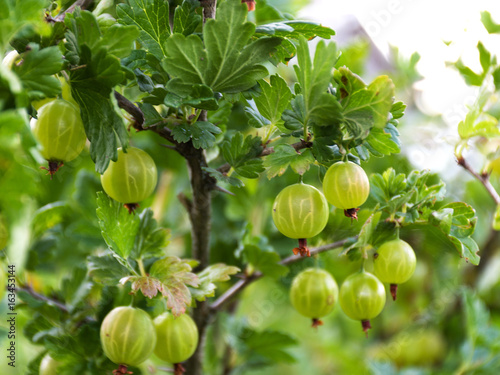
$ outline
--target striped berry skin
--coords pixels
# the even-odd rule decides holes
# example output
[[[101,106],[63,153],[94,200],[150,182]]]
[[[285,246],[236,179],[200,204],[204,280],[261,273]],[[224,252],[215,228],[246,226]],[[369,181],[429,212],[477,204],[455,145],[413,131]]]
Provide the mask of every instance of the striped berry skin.
[[[325,175],[323,181],[323,191],[328,202],[338,208],[346,210],[356,208],[360,206],[367,200],[370,191],[369,180],[364,170],[357,164],[349,162],[338,162],[329,167]]]
[[[308,268],[301,272],[294,278],[290,291],[290,297],[293,307],[303,316],[314,319],[320,318],[329,314],[334,308],[335,304],[338,299],[338,287],[336,282],[330,273],[324,270],[315,268]]]
[[[197,347],[199,338],[197,326],[191,317],[187,313],[176,317],[171,312],[165,312],[154,319],[154,324],[158,340],[156,345],[155,354],[161,359],[167,362],[174,364],[180,363],[186,360],[192,356]]]
[[[157,341],[155,329],[152,321],[148,314],[143,310],[127,306],[122,306],[111,310],[102,322],[100,333],[101,342],[104,352],[109,359],[116,364],[130,366],[137,366],[149,358],[153,352]]]
[[[339,301],[342,309],[346,315],[355,320],[365,321],[373,318],[380,314],[384,307],[386,298],[384,285],[372,274],[364,271],[350,275],[343,283],[340,289]]]
[[[58,374],[58,370],[59,362],[58,362],[52,358],[49,354],[48,354],[43,357],[43,358],[40,364],[39,375],[56,375]]]
[[[328,221],[329,211],[328,205],[325,198],[321,192],[313,186],[301,183],[288,186],[281,191],[275,199],[273,206],[272,215],[275,224],[278,230],[286,236],[295,239],[304,239],[313,237],[321,232],[325,227]]]
[[[403,240],[397,239],[385,243],[377,249],[377,254],[379,255],[374,258],[374,273],[381,282],[393,284],[400,284],[409,280],[415,271],[416,265],[416,256],[411,246]]]
[[[118,151],[118,158],[116,162],[111,162],[105,173],[101,177],[101,182],[104,190],[110,197],[119,202],[124,203],[137,203],[149,197],[155,189],[157,182],[157,168],[152,158],[143,150],[137,148],[129,147],[126,153],[120,148]]]
[[[60,162],[67,162],[76,158],[82,151],[85,146],[86,138],[84,127],[78,109],[72,104],[66,100],[58,99],[50,102],[42,106],[38,112],[38,120],[33,120],[33,134],[41,146],[41,153],[44,158],[49,161]]]

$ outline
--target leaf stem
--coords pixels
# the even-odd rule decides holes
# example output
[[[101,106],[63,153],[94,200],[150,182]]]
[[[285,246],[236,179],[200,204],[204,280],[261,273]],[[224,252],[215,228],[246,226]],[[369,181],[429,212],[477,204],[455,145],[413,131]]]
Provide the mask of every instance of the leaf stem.
[[[140,258],[136,260],[139,267],[139,268],[141,275],[142,276],[146,277],[147,275],[145,271],[144,265],[142,259],[143,258]]]

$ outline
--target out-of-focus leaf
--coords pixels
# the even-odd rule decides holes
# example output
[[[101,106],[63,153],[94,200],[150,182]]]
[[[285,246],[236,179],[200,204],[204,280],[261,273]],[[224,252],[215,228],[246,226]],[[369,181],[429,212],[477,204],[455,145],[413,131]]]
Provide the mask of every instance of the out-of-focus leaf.
[[[53,97],[58,95],[61,91],[61,84],[59,80],[53,76],[61,71],[63,64],[63,60],[61,52],[57,46],[40,49],[38,45],[30,44],[30,50],[26,52],[22,55],[23,59],[21,64],[14,65],[12,69],[17,74],[21,81],[23,86],[27,91],[30,99],[39,99],[45,97]]]
[[[207,297],[213,297],[216,287],[215,283],[229,280],[231,275],[234,275],[241,270],[237,267],[233,266],[229,266],[222,263],[218,263],[209,266],[199,273],[197,275],[199,280],[199,284],[197,288],[189,287],[192,297],[198,301],[205,301]]]
[[[57,202],[51,203],[42,207],[35,212],[32,223],[35,237],[39,237],[40,236],[49,229],[62,222],[68,210],[65,202],[61,201]]]

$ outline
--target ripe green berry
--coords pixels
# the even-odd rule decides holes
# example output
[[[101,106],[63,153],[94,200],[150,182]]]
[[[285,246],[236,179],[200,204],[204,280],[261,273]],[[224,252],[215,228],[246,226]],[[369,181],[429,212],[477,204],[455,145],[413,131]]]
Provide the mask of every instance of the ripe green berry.
[[[308,268],[298,274],[293,280],[290,291],[290,297],[293,307],[303,316],[313,319],[313,328],[322,324],[319,318],[326,316],[333,310],[338,297],[338,287],[336,282],[330,273],[324,270],[316,268]]]
[[[363,271],[352,274],[348,277],[341,286],[339,299],[341,307],[345,314],[352,319],[361,321],[364,333],[371,327],[370,320],[380,314],[384,307],[386,298],[384,286],[375,276],[367,272]]]
[[[59,374],[58,369],[60,363],[54,359],[48,354],[46,354],[43,358],[40,364],[39,374],[42,375],[55,375]]]
[[[84,127],[78,110],[74,105],[67,101],[60,99],[56,99],[44,105],[39,109],[38,116],[38,120],[33,120],[33,134],[41,146],[41,153],[44,158],[49,161],[49,174],[54,174],[61,165],[76,158],[81,152],[85,146],[86,138]]]
[[[397,285],[405,282],[410,279],[414,272],[416,267],[416,257],[414,252],[410,245],[404,241],[399,239],[397,239],[385,243],[379,247],[374,257],[374,273],[382,282],[390,284],[391,290],[391,294],[394,300],[396,299]]]
[[[349,162],[338,162],[332,165],[327,171],[323,180],[323,191],[328,202],[338,208],[345,210],[347,216],[356,217],[356,209],[366,201],[369,195],[370,189],[368,177],[363,169],[357,164]]]
[[[192,318],[187,313],[176,317],[171,312],[165,312],[154,319],[154,325],[156,330],[157,342],[155,350],[155,354],[161,359],[172,364],[177,364],[186,360],[192,356],[195,351],[198,344],[198,330],[196,325]]]
[[[328,221],[329,212],[328,205],[322,193],[313,186],[301,183],[288,186],[281,191],[275,199],[273,206],[272,215],[275,224],[278,230],[283,234],[288,237],[296,239],[305,239],[316,236],[324,229]],[[298,247],[301,252],[309,253],[305,244]]]
[[[137,308],[121,306],[114,309],[109,312],[103,321],[101,326],[100,333],[101,343],[105,354],[111,361],[121,366],[137,366],[149,358],[153,352],[157,341],[155,329],[152,320],[146,312]]]
[[[157,171],[156,166],[152,158],[143,150],[137,148],[129,147],[126,153],[120,148],[118,151],[118,158],[116,162],[111,162],[105,173],[101,177],[101,182],[104,190],[110,197],[119,202],[127,204],[135,204],[149,197],[155,189],[157,182]]]

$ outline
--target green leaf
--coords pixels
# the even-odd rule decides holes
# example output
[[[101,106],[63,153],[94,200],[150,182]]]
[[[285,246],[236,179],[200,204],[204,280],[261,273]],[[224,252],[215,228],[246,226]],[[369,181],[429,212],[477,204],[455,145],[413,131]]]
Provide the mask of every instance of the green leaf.
[[[472,110],[468,112],[464,120],[460,121],[458,125],[458,133],[462,139],[467,139],[478,136],[489,138],[500,136],[500,129],[498,129],[498,120],[494,117],[485,113],[481,114],[481,117],[479,118],[478,110]]]
[[[493,72],[492,74],[494,82],[495,87],[497,91],[500,90],[500,67],[497,67]]]
[[[482,43],[483,42],[478,42],[477,46],[478,52],[479,50],[480,63],[484,73],[482,74],[486,74],[486,73],[489,69],[492,63],[492,59],[491,54],[485,47]]]
[[[481,14],[481,21],[486,29],[490,34],[496,33],[500,33],[500,24],[496,23],[492,18],[490,12],[486,11],[482,11]]]
[[[191,139],[194,147],[198,149],[201,148],[205,149],[211,147],[215,144],[216,139],[214,134],[219,134],[222,132],[220,128],[207,121],[198,121],[192,124],[182,124],[172,127],[172,134],[175,140],[179,142],[184,143],[189,142]]]
[[[90,150],[91,159],[96,163],[96,171],[103,174],[111,160],[116,161],[117,155],[118,141],[124,149],[128,144],[128,134],[119,110],[114,102],[113,87],[123,81],[125,77],[118,58],[109,54],[105,46],[98,47],[100,33],[94,16],[89,12],[81,12],[77,11],[65,20],[69,29],[66,35],[67,42],[65,46],[71,50],[73,63],[81,64],[80,69],[72,70],[70,74],[71,94],[79,106],[87,137],[91,143]]]
[[[368,136],[364,141],[362,145],[368,151],[373,155],[379,157],[384,155],[388,155],[400,152],[400,146],[399,141],[397,137],[399,134],[396,128],[392,124],[388,124],[385,129],[372,128]],[[386,132],[386,129],[391,131],[390,133]]]
[[[216,285],[213,283],[226,281],[230,279],[230,276],[235,274],[241,270],[237,267],[231,266],[226,265],[222,263],[218,263],[209,266],[199,273],[197,274],[199,281],[199,286],[195,288],[189,288],[191,292],[192,297],[198,301],[205,301],[207,297],[213,297],[215,294]]]
[[[300,94],[293,98],[290,104],[291,108],[284,111],[282,117],[285,127],[290,130],[298,130],[303,128],[306,124],[306,112],[304,96]]]
[[[277,22],[260,25],[256,27],[255,34],[261,34],[277,36],[286,38],[297,39],[303,35],[306,39],[310,40],[317,36],[324,39],[328,39],[335,34],[334,30],[316,23],[298,20],[290,20],[292,21]]]
[[[187,105],[196,108],[211,110],[215,110],[218,108],[218,104],[213,92],[207,85],[185,85],[178,79],[173,79],[168,82],[166,89],[169,91],[164,100],[164,104],[173,108],[178,108],[184,105]]]
[[[39,237],[43,235],[46,231],[62,222],[63,222],[65,216],[68,212],[68,208],[65,202],[59,201],[44,206],[37,210],[34,214],[32,221],[33,229],[35,237]]]
[[[240,187],[244,186],[244,184],[240,179],[224,174],[217,170],[212,168],[208,168],[206,167],[202,169],[205,170],[210,176],[215,178],[219,181],[230,184],[231,185],[236,187]]]
[[[369,217],[365,222],[362,227],[356,242],[345,248],[341,253],[341,255],[345,255],[355,249],[360,249],[361,251],[365,251],[365,248],[373,244],[372,238],[374,235],[376,229],[381,217],[381,212],[375,210]]]
[[[467,237],[473,234],[477,220],[476,212],[471,206],[465,203],[461,202],[455,202],[444,205],[441,209],[453,209],[453,214],[451,234],[457,237]]]
[[[140,33],[138,40],[148,52],[154,55],[157,59],[162,60],[166,54],[166,48],[165,43],[170,35],[169,12],[169,3],[162,0],[129,0],[127,4],[121,4],[117,5],[116,10],[119,22],[126,25],[134,25],[139,29]]]
[[[96,281],[108,285],[114,285],[118,284],[120,279],[121,279],[129,274],[129,270],[116,260],[111,253],[107,253],[102,255],[96,256],[89,256],[87,259],[87,264],[89,275]]]
[[[326,92],[333,73],[333,68],[337,59],[337,51],[334,44],[327,44],[322,40],[317,45],[313,63],[310,58],[308,45],[305,37],[300,37],[298,51],[298,66],[294,66],[303,97],[304,109],[304,126],[308,127],[313,125],[322,126],[337,124],[342,118],[341,106],[333,95]]]
[[[365,89],[367,85],[364,82],[361,77],[354,73],[344,66],[340,68],[334,72],[334,79],[337,83],[339,87],[339,95],[342,100],[350,95],[351,95],[360,90]]]
[[[199,1],[195,0],[184,0],[181,6],[176,7],[174,15],[173,30],[174,33],[179,33],[187,36],[188,35],[194,33],[201,21],[201,16],[196,13],[197,9],[200,5]]]
[[[264,162],[264,166],[268,168],[267,175],[269,179],[270,179],[276,176],[280,176],[286,171],[289,165],[297,174],[302,174],[306,172],[314,161],[312,154],[309,150],[306,150],[301,153],[295,150],[292,146],[285,144],[275,146],[273,153],[267,156]]]
[[[170,232],[162,227],[159,227],[157,222],[153,217],[153,212],[149,207],[139,215],[140,221],[138,232],[135,239],[134,248],[130,256],[135,259],[146,258],[163,255],[164,249],[169,243]]]
[[[234,168],[236,172],[243,177],[250,178],[259,178],[260,173],[264,171],[263,163],[260,157],[263,149],[262,145],[262,141],[260,137],[254,137],[249,135],[245,138],[241,132],[237,132],[230,139],[226,139],[221,145],[222,154],[225,160]]]
[[[498,340],[498,328],[490,324],[490,314],[484,302],[473,291],[466,289],[463,292],[463,301],[465,308],[466,326],[468,339],[474,342],[479,338],[487,342],[493,332],[496,339]]]
[[[191,272],[192,268],[189,263],[173,256],[170,256],[154,262],[150,270],[150,276],[131,276],[124,278],[120,281],[123,285],[128,282],[132,282],[132,292],[140,290],[143,295],[149,298],[154,298],[159,291],[166,300],[167,306],[176,317],[186,312],[186,307],[191,305],[192,299],[190,291],[186,285],[197,288],[199,284],[198,276]]]
[[[57,46],[45,48],[40,50],[38,45],[30,44],[30,50],[22,55],[23,59],[21,64],[13,66],[12,70],[16,73],[21,81],[23,86],[28,92],[30,99],[37,99],[45,97],[53,97],[58,95],[61,91],[61,84],[59,80],[52,75],[59,73],[63,65],[63,60],[62,55]]]
[[[204,46],[199,36],[191,35],[173,34],[165,43],[166,57],[163,61],[163,65],[168,73],[175,78],[180,78],[184,84],[204,84],[212,88],[214,92],[237,93],[248,89],[255,85],[255,81],[268,75],[266,67],[259,65],[267,60],[271,51],[281,42],[280,38],[261,38],[247,45],[254,32],[255,26],[249,22],[245,22],[247,11],[246,5],[235,1],[222,2],[217,11],[216,19],[209,19],[204,26],[203,35]]]
[[[468,85],[477,86],[481,86],[483,82],[484,78],[484,74],[480,74],[476,73],[473,71],[468,67],[464,65],[463,61],[460,58],[458,61],[453,64],[452,65],[457,69],[464,79],[465,81]]]
[[[70,313],[72,313],[76,307],[84,307],[86,303],[86,299],[90,294],[93,286],[92,282],[88,280],[86,267],[78,266],[72,270],[71,277],[70,275],[62,280],[62,292],[65,302],[69,309]]]
[[[104,173],[111,160],[116,161],[117,157],[118,139],[122,147],[128,146],[128,135],[122,118],[119,114],[110,94],[93,90],[102,86],[89,87],[86,83],[81,83],[75,82],[72,86],[72,95],[79,106],[87,137],[91,143],[90,150],[90,154],[92,159],[96,164],[95,168],[98,173]]]
[[[286,275],[289,271],[288,267],[280,264],[280,258],[279,254],[272,250],[262,249],[258,246],[253,244],[246,244],[240,253],[245,261],[246,262],[265,275],[274,278],[278,278]]]
[[[41,29],[46,23],[41,15],[47,4],[46,0],[26,0],[22,1],[0,0],[0,50],[3,55],[9,42],[14,36],[18,32],[24,27],[28,25],[33,25]]]
[[[278,331],[265,330],[260,332],[254,331],[249,335],[244,335],[248,337],[244,341],[248,350],[256,353],[275,362],[286,362],[291,363],[295,362],[295,358],[285,350],[290,347],[298,344],[297,340],[289,335]]]
[[[139,34],[137,27],[133,26],[123,26],[118,24],[114,24],[105,30],[101,39],[95,46],[96,50],[101,47],[105,47],[108,53],[120,58],[128,56],[131,52],[133,47],[133,42],[138,38]]]
[[[356,137],[365,138],[372,127],[384,128],[388,121],[388,117],[394,101],[395,87],[392,81],[388,76],[379,76],[365,89],[358,90],[351,95],[345,98],[342,102],[344,109],[343,115],[351,134]]]
[[[474,232],[477,221],[477,217],[474,209],[468,204],[461,202],[453,202],[444,206],[438,211],[433,211],[429,219],[429,223],[439,228],[447,237],[463,258],[467,261],[475,265],[479,264],[480,258],[478,254],[479,248],[476,242],[470,237]]]
[[[96,17],[91,12],[83,11],[78,7],[73,13],[66,14],[64,22],[68,29],[65,35],[66,39],[65,46],[67,50],[64,57],[73,65],[85,64],[85,62],[81,63],[80,56],[82,53],[82,47],[86,46],[90,52],[101,39],[101,32]]]
[[[262,92],[257,96],[253,96],[257,108],[262,116],[269,120],[272,124],[276,124],[281,120],[281,116],[283,112],[287,107],[293,95],[287,85],[286,81],[277,75],[273,75],[270,79],[270,84],[263,80],[258,81]]]
[[[111,251],[125,260],[131,253],[134,248],[136,236],[139,228],[140,222],[136,215],[132,215],[124,208],[122,204],[113,200],[102,192],[97,192],[97,200],[98,208],[96,212],[103,237]]]

